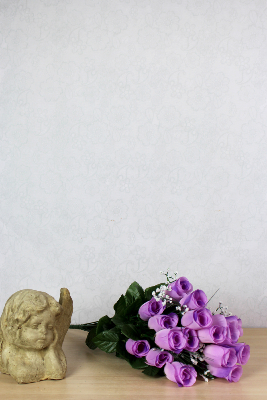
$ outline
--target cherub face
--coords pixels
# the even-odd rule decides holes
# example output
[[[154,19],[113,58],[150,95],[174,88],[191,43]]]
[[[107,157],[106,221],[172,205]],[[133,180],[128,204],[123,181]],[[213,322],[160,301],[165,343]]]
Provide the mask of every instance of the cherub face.
[[[29,349],[33,349],[40,350],[45,348],[49,346],[53,342],[54,336],[55,317],[54,316],[49,309],[47,309],[40,313],[31,317],[25,324],[23,324],[20,330],[20,337],[16,344],[20,347]]]

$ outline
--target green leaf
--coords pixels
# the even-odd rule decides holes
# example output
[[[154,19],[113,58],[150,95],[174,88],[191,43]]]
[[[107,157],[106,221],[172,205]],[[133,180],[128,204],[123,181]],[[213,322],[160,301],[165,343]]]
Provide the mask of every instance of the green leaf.
[[[116,351],[116,346],[120,339],[119,332],[118,328],[113,328],[113,329],[106,331],[104,331],[94,337],[93,342],[96,346],[107,353],[111,353]]]
[[[163,368],[158,368],[153,366],[149,366],[143,370],[142,373],[144,373],[146,375],[154,377],[155,376],[164,376]]]
[[[105,315],[98,321],[96,333],[98,334],[104,331],[114,328],[114,324],[111,319],[106,315]]]
[[[153,343],[155,338],[155,331],[152,331],[151,329],[151,334],[144,333],[140,333],[139,337],[141,338],[138,340],[142,339],[150,341]]]
[[[125,295],[126,305],[128,305],[132,304],[135,300],[140,299],[144,302],[145,301],[144,292],[143,288],[135,281],[129,286],[129,287],[127,290]]]
[[[130,304],[125,308],[125,312],[124,316],[125,314],[129,320],[131,316],[135,316],[136,317],[138,313],[139,309],[144,302],[141,298],[138,298]]]
[[[128,320],[127,320],[126,316],[122,316],[117,314],[115,314],[111,319],[114,324],[118,327],[120,328],[126,324],[127,324]]]
[[[142,369],[148,370],[148,371],[147,375],[154,376],[158,375],[159,376],[164,376],[163,368],[159,369],[155,367],[147,366],[145,357],[139,358],[136,357],[128,353],[125,347],[125,342],[121,341],[119,341],[117,345],[116,352],[116,356],[127,361],[134,369],[139,369],[144,370]],[[144,371],[141,372],[145,373]]]
[[[97,348],[97,347],[93,341],[93,340],[96,335],[96,327],[92,328],[94,329],[91,329],[87,336],[87,337],[85,342],[88,347],[93,350]]]
[[[121,331],[126,337],[131,339],[134,340],[140,340],[140,334],[134,325],[130,324],[126,324],[120,327]]]
[[[117,326],[120,327],[130,322],[132,318],[136,319],[140,306],[145,302],[145,298],[144,291],[142,288],[137,282],[133,282],[129,287],[126,292],[125,296],[121,295],[119,299],[114,306],[115,314],[113,318],[111,318],[112,322]]]
[[[111,319],[113,323],[117,326],[121,328],[124,325],[129,323],[134,319],[135,321],[133,322],[137,323],[138,321],[137,315],[139,309],[143,303],[143,301],[141,298],[137,298],[137,299],[127,306],[124,307],[124,309],[121,308],[119,313],[116,312],[114,316]]]
[[[145,362],[145,358],[138,358],[128,353],[125,347],[125,342],[121,341],[119,342],[118,343],[116,349],[116,356],[125,360],[134,368],[136,369],[140,369],[147,368],[147,364]]]
[[[161,283],[150,287],[146,289],[145,290],[145,297],[148,302],[153,296],[152,297],[152,293],[154,290],[155,292],[158,287],[159,289],[161,285],[166,285],[167,287],[167,284],[165,283]]]
[[[137,369],[143,369],[148,367],[148,366],[145,362],[145,357],[140,358],[136,358],[136,356],[133,361],[130,362],[130,366],[131,364],[132,368]]]
[[[126,303],[125,298],[122,294],[119,299],[114,305],[114,307],[113,307],[116,313],[116,314],[120,315],[123,314],[126,307]]]
[[[125,345],[125,342],[121,341],[120,340],[117,344],[116,349],[116,356],[121,358],[129,362],[130,364],[130,360],[133,359],[134,356],[127,352]]]

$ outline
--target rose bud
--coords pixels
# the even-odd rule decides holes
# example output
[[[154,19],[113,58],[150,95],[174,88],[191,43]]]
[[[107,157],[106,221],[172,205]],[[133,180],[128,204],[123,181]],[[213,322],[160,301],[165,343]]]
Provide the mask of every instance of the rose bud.
[[[179,279],[169,284],[169,286],[171,289],[171,291],[168,291],[167,289],[166,294],[168,294],[173,300],[174,301],[179,302],[180,298],[181,300],[183,296],[189,293],[193,290],[193,286],[192,285],[188,280],[188,279],[184,277],[180,277]]]
[[[215,367],[232,367],[236,364],[237,360],[236,353],[234,349],[232,348],[227,348],[222,346],[216,345],[209,345],[205,347],[203,352],[205,357],[205,361],[210,365],[211,365]]]
[[[187,339],[187,343],[184,349],[190,351],[190,352],[194,352],[198,350],[199,348],[199,339],[196,331],[192,329],[187,328],[183,328],[183,332]]]
[[[231,340],[235,342],[239,339],[241,331],[240,328],[240,321],[242,326],[242,321],[235,316],[228,316],[230,317],[226,317],[226,320],[228,325],[230,329],[231,336]]]
[[[219,326],[211,326],[211,327],[199,330],[198,331],[198,336],[201,342],[204,343],[213,343],[218,344],[223,343],[226,337],[227,330],[225,327]]]
[[[164,329],[157,332],[155,336],[155,343],[156,343],[158,347],[163,348],[163,349],[172,351],[177,354],[178,354],[183,350],[186,345],[187,341],[187,339],[183,332],[181,328],[174,328],[170,329]]]
[[[237,320],[238,322],[239,336],[239,337],[243,336],[242,321],[239,317]]]
[[[181,320],[181,324],[185,327],[196,330],[202,329],[211,326],[212,322],[212,316],[211,311],[205,308],[202,309],[192,310],[185,313],[182,318]]]
[[[145,303],[140,307],[138,312],[141,319],[145,321],[149,320],[152,316],[159,314],[162,314],[166,306],[162,304],[162,300],[156,301],[155,297],[154,299],[153,297],[152,299]]]
[[[184,296],[180,301],[180,305],[182,306],[182,305],[186,306],[191,310],[192,310],[205,307],[208,301],[207,297],[203,291],[198,289],[188,295]]]
[[[127,352],[133,355],[138,358],[140,358],[147,355],[150,349],[150,346],[147,340],[139,340],[135,341],[131,339],[128,339],[126,343],[126,348]]]
[[[178,322],[178,318],[177,314],[173,313],[171,313],[167,315],[156,315],[152,317],[148,320],[148,326],[150,329],[154,329],[156,332],[163,329],[167,329],[176,327]]]
[[[226,379],[230,382],[238,382],[242,374],[242,369],[241,365],[235,365],[232,367],[225,368],[221,367],[222,368],[211,366],[213,365],[208,365],[208,368],[211,374],[217,377]]]
[[[220,314],[216,314],[212,316],[212,326],[222,326],[226,328],[228,326],[227,323],[225,316]]]
[[[236,343],[234,347],[236,351],[237,359],[237,363],[244,365],[247,363],[250,357],[250,346],[244,343]]]
[[[237,359],[237,363],[242,364],[240,365],[245,365],[248,361],[250,357],[250,346],[242,342],[241,343],[237,343],[230,345],[225,345],[225,347],[230,348],[234,348],[236,352]]]
[[[227,327],[227,332],[226,337],[223,343],[224,344],[233,344],[237,342],[240,336],[242,329],[242,327],[240,331],[240,323],[238,322],[238,318],[235,316],[229,316],[231,317],[226,317]]]
[[[178,384],[179,387],[185,386],[187,387],[191,386],[195,383],[197,375],[197,373],[193,367],[192,366],[183,364],[179,362],[174,362],[170,363],[167,363],[164,368],[164,371],[167,378],[172,381]]]
[[[167,362],[169,363],[173,361],[173,356],[169,353],[167,351],[163,351],[156,349],[151,349],[147,355],[146,356],[146,360],[147,364],[159,368],[163,367]]]

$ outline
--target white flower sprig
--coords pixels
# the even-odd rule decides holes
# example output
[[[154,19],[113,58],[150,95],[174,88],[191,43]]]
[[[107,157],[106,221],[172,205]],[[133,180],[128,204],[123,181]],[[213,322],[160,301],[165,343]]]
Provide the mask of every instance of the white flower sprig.
[[[160,271],[160,274],[165,275],[166,279],[168,284],[174,282],[176,280],[177,280],[178,273],[177,271],[173,273],[174,275],[174,277],[170,276],[169,271],[169,267],[166,272]]]
[[[228,312],[228,306],[222,306],[223,303],[220,300],[218,308],[211,314],[215,315],[217,311],[219,311],[218,313],[225,316],[225,317],[232,316],[232,313],[230,312]]]
[[[173,299],[171,298],[167,292],[169,292],[172,290],[170,285],[169,284],[173,282],[177,279],[178,272],[174,272],[174,277],[170,276],[169,271],[169,269],[168,268],[166,272],[161,271],[159,272],[163,275],[165,275],[167,281],[167,285],[162,285],[154,291],[152,292],[152,296],[154,297],[156,301],[158,301],[162,300],[162,303],[164,307],[168,302],[171,305],[173,303]]]
[[[152,296],[158,301],[162,300],[162,304],[165,306],[168,302],[171,306],[173,304],[173,300],[169,294],[166,293],[172,291],[170,284],[176,280],[177,280],[178,273],[177,271],[172,274],[175,276],[170,276],[169,271],[169,267],[166,272],[160,271],[161,275],[165,275],[167,281],[167,285],[162,285],[154,291],[152,292]],[[176,310],[180,312],[183,316],[188,310],[189,312],[189,308],[185,305],[181,306],[177,304],[176,309]]]
[[[158,301],[162,300],[162,304],[165,306],[167,303],[172,304],[173,300],[172,299],[166,292],[171,291],[171,290],[170,286],[162,285],[154,291],[152,292],[152,296],[154,297],[156,301]]]
[[[199,375],[205,380],[203,381],[208,382],[209,380],[207,377],[201,374]],[[205,372],[204,373],[205,375]]]

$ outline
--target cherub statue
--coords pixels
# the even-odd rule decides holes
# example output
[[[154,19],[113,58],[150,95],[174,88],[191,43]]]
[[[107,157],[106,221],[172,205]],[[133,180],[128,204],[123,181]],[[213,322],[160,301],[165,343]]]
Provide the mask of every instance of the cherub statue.
[[[73,307],[73,303],[68,289],[60,289],[60,296],[59,303],[51,296],[46,293],[29,289],[22,290],[15,293],[8,299],[4,308],[0,321],[0,370],[2,373],[9,374],[19,383],[26,383],[35,382],[48,379],[63,379],[66,373],[67,365],[65,356],[62,350],[62,344],[70,324]]]

